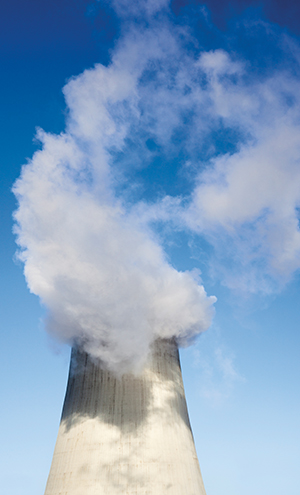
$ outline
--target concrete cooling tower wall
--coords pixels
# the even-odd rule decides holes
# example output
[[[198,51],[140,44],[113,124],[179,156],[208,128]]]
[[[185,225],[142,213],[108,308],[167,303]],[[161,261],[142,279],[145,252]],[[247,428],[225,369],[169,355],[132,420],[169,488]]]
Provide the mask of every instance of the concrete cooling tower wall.
[[[198,462],[188,415],[181,373],[178,350],[174,342],[160,340],[155,343],[147,365],[140,376],[128,374],[118,378],[92,361],[86,353],[73,349],[71,359],[69,378],[59,431],[50,472],[44,495],[206,495]]]

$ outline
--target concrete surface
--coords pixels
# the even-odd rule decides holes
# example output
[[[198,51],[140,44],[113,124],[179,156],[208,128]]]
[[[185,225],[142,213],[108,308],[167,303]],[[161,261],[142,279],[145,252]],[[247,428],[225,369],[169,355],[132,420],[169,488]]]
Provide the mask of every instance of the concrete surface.
[[[72,353],[69,378],[59,431],[50,472],[44,495],[206,495],[203,484],[189,421],[180,367],[178,351],[175,343],[169,341],[161,340],[156,342],[146,367],[140,377],[128,374],[118,379],[111,372],[103,370],[84,353],[74,349]]]

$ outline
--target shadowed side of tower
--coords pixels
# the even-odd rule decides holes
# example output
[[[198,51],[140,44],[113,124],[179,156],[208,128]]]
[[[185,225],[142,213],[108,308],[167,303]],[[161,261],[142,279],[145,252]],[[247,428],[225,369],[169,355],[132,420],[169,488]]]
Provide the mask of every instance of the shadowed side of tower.
[[[146,367],[140,376],[125,374],[119,379],[92,361],[86,353],[73,349],[71,359],[69,378],[58,436],[46,489],[44,495],[205,495],[204,488],[189,421],[181,373],[178,350],[175,343],[167,340],[158,340],[154,345]]]

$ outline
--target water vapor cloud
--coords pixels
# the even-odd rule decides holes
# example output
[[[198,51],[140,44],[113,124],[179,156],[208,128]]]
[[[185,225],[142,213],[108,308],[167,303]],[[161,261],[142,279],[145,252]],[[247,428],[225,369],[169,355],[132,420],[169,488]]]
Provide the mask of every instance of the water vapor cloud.
[[[255,292],[268,292],[288,281],[300,265],[300,235],[298,223],[298,210],[300,202],[300,120],[298,47],[287,44],[283,48],[293,60],[293,70],[283,67],[253,75],[250,62],[224,49],[202,50],[190,27],[174,23],[166,1],[149,2],[145,0],[135,3],[140,13],[147,10],[148,22],[144,27],[129,20],[107,66],[99,64],[70,80],[63,89],[68,111],[65,131],[59,135],[38,131],[41,147],[23,168],[14,188],[19,204],[15,217],[19,256],[24,263],[26,280],[31,291],[38,295],[47,309],[46,327],[49,332],[63,341],[80,344],[92,355],[99,358],[112,370],[120,372],[141,367],[153,339],[174,337],[183,344],[193,341],[194,337],[210,326],[215,297],[208,297],[193,272],[179,272],[166,255],[157,225],[206,239],[212,246],[211,265],[223,283],[230,287]],[[163,194],[159,177],[151,180],[152,194],[150,198],[146,194],[150,184],[147,174],[158,161],[168,167],[176,167],[176,173],[189,174],[189,186],[174,194],[167,191]],[[113,4],[118,15],[127,19],[131,2],[115,0]]]

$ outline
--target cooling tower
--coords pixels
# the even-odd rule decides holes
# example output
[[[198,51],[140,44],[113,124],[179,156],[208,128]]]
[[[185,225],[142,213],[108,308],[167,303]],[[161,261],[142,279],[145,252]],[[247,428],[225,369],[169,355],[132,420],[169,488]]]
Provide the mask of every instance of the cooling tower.
[[[72,352],[68,383],[61,421],[45,495],[206,495],[201,475],[188,415],[180,367],[178,348],[175,343],[167,340],[159,340],[154,345],[146,367],[140,376],[128,374],[118,378],[91,360],[87,354],[74,348]]]

